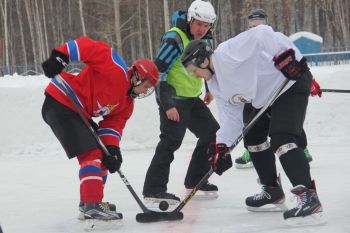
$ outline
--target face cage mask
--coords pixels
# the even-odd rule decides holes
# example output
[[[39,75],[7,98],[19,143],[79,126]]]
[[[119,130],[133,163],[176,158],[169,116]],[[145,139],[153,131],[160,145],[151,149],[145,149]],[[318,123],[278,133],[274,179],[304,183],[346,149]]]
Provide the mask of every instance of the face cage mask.
[[[134,84],[133,83],[131,89],[130,94],[132,97],[133,98],[139,99],[144,98],[151,95],[154,91],[154,86],[151,87],[147,89],[146,93],[140,93],[138,94],[134,93],[134,88],[139,86],[147,80],[146,78],[142,79],[141,78],[137,70],[135,68],[134,70],[134,74],[136,77],[137,82],[136,85]]]

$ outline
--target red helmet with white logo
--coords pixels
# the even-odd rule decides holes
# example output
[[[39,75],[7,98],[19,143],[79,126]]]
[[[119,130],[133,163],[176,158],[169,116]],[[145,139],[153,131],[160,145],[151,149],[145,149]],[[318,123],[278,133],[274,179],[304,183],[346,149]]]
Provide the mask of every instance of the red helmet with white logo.
[[[138,73],[140,75],[141,81],[145,79],[146,79],[154,86],[156,85],[159,79],[159,73],[156,65],[150,60],[146,58],[144,58],[136,60],[132,66]]]

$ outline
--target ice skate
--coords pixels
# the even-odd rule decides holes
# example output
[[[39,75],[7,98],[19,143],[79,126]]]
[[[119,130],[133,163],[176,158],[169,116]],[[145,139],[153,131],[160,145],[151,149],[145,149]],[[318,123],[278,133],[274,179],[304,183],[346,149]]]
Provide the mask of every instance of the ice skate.
[[[154,211],[170,212],[174,210],[180,203],[180,198],[173,194],[165,192],[159,192],[161,193],[151,194],[144,194],[144,202],[147,208]],[[168,209],[161,211],[163,210],[160,210],[159,206],[162,201],[166,201],[167,202],[169,206]]]
[[[215,185],[208,182],[206,182],[200,187],[196,193],[192,198],[194,200],[210,200],[218,198],[218,187]],[[186,187],[186,194],[188,194],[192,191],[194,187]]]
[[[85,223],[84,230],[86,231],[90,231],[94,229],[106,229],[113,228],[120,225],[122,218],[123,220],[123,215],[120,213],[115,212],[117,211],[111,211],[106,203],[85,203],[83,208],[84,212]]]
[[[84,204],[85,203],[81,202],[79,204],[79,211],[78,220],[85,220],[84,208]],[[103,205],[111,211],[116,212],[116,205],[108,202],[102,202],[102,206]]]
[[[236,168],[239,169],[252,168],[253,166],[253,164],[251,160],[249,151],[247,150],[245,150],[241,157],[239,157],[236,159],[235,160]]]
[[[318,197],[315,186],[314,181],[313,181],[311,190],[302,185],[299,185],[291,189],[291,192],[295,195],[297,199],[297,206],[291,209],[284,212],[283,216],[287,224],[291,226],[298,226],[317,225],[326,223],[326,220],[323,215],[323,209]]]
[[[250,211],[257,212],[268,212],[283,211],[287,210],[287,206],[285,204],[285,195],[282,188],[280,181],[280,177],[278,177],[277,182],[278,186],[274,187],[274,186],[261,185],[262,190],[261,192],[252,196],[247,197],[246,200],[247,209]]]

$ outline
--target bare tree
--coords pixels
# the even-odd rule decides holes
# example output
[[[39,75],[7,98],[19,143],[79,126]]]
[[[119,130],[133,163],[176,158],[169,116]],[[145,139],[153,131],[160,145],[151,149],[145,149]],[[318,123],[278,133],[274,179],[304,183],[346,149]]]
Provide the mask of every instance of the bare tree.
[[[27,54],[25,42],[25,37],[23,29],[22,14],[21,10],[20,9],[20,5],[19,1],[21,0],[16,0],[16,9],[18,20],[18,24],[20,36],[21,52],[23,55],[23,60],[24,64],[23,65],[27,66],[28,62],[27,61]]]
[[[4,44],[5,56],[4,58],[6,67],[7,67],[9,73],[9,43],[8,37],[9,39],[8,30],[8,19],[7,0],[5,0],[3,1],[5,2],[1,1],[1,6],[0,4],[2,15],[3,15],[3,19],[4,35]]]
[[[85,25],[84,19],[83,6],[82,0],[79,0],[79,13],[82,27],[83,35],[85,36],[87,35]]]
[[[148,43],[150,58],[153,59],[153,53],[152,48],[153,48],[151,32],[151,25],[150,27],[151,22],[150,22],[151,20],[149,16],[149,10],[150,12],[149,5],[149,1],[147,0],[145,1],[146,7],[145,6],[146,10],[146,18],[148,37],[148,42],[150,43]]]
[[[114,8],[114,27],[115,31],[114,33],[116,37],[117,50],[121,55],[123,54],[122,47],[121,29],[120,14],[120,0],[113,0]]]
[[[170,24],[170,16],[174,10],[187,10],[193,0],[140,0],[136,1],[124,0],[66,0],[62,1],[48,0],[0,0],[0,66],[6,66],[8,71],[12,71],[11,65],[39,65],[41,61],[47,57],[51,49],[65,41],[86,35],[92,38],[116,45],[117,51],[122,54],[126,61],[130,62],[134,59],[141,56],[148,56],[152,58],[163,34],[168,28]],[[264,8],[268,15],[268,22],[275,30],[283,32],[288,35],[298,31],[308,31],[318,34],[323,37],[323,48],[350,47],[350,0],[235,0],[209,0],[214,6],[217,16],[214,33],[214,46],[246,29],[246,17],[251,10],[257,8]]]
[[[169,9],[168,0],[163,0],[163,7],[164,21],[164,25],[165,31],[168,31],[169,30],[170,20],[169,13]]]

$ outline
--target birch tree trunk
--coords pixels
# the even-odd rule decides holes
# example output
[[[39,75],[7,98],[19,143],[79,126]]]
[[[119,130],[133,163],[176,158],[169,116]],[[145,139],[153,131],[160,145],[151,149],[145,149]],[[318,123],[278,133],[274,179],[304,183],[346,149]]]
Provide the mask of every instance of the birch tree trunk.
[[[147,26],[148,38],[148,42],[149,52],[150,56],[149,56],[152,61],[153,59],[153,49],[151,30],[152,31],[150,24],[150,19],[151,21],[149,14],[149,2],[150,1],[146,0],[146,20]]]
[[[36,30],[36,36],[37,40],[36,41],[38,45],[38,60],[41,61],[46,57],[44,53],[44,40],[42,30],[42,23],[40,15],[41,15],[39,9],[38,0],[34,0],[33,18],[36,23],[35,32]]]
[[[41,0],[42,9],[43,25],[44,35],[42,36],[44,36],[43,40],[44,38],[43,45],[44,45],[43,49],[44,51],[42,53],[44,57],[44,59],[49,56],[49,52],[48,39],[47,30],[45,13],[46,13],[45,11],[44,2],[46,2],[45,0]]]
[[[114,7],[114,26],[116,39],[117,51],[121,56],[123,56],[123,52],[122,45],[123,45],[121,35],[121,29],[120,12],[120,0],[115,0],[113,1]]]
[[[164,25],[165,31],[168,31],[169,29],[170,22],[169,9],[168,0],[163,0],[163,4],[164,20]]]
[[[34,20],[33,20],[31,8],[30,1],[24,1],[26,11],[28,20],[28,23],[30,35],[31,45],[33,58],[34,64],[38,64],[38,56],[36,51],[36,47],[34,31],[34,25],[33,27]]]
[[[83,9],[83,5],[82,0],[79,0],[79,8],[80,18],[82,29],[82,30],[84,36],[88,35],[86,33],[85,23],[84,20]]]
[[[24,64],[26,67],[28,63],[27,60],[27,55],[25,41],[25,36],[23,30],[22,16],[22,12],[20,10],[20,4],[19,0],[16,0],[16,8],[18,19],[18,24],[20,35],[22,55],[24,60]]]
[[[9,39],[8,32],[8,20],[7,13],[8,15],[7,6],[7,0],[4,0],[4,4],[2,5],[1,3],[1,8],[3,16],[3,20],[4,34],[4,47],[5,55],[4,53],[5,66],[7,67],[7,71],[8,73],[10,72],[9,61],[9,48],[8,37]]]

